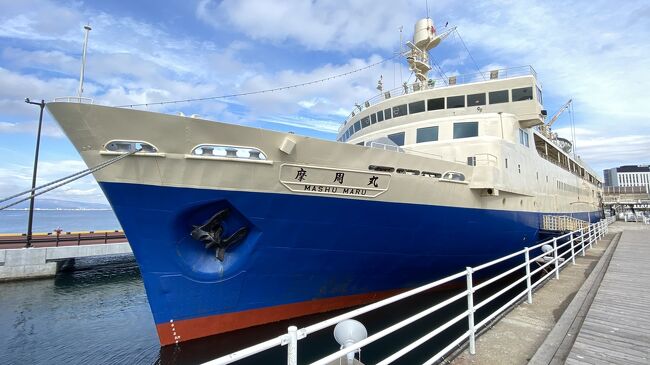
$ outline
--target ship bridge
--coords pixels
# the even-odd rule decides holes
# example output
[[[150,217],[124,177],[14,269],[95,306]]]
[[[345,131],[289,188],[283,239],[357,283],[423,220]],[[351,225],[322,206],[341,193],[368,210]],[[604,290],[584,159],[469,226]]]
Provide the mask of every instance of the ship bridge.
[[[542,89],[538,82],[535,70],[530,66],[497,70],[473,74],[454,76],[444,79],[430,80],[426,83],[418,82],[383,92],[359,105],[348,117],[339,130],[338,141],[358,143],[361,138],[369,133],[394,126],[419,121],[452,116],[458,117],[492,113],[504,113],[516,115],[522,128],[527,128],[543,124],[545,113],[542,109],[543,102]]]

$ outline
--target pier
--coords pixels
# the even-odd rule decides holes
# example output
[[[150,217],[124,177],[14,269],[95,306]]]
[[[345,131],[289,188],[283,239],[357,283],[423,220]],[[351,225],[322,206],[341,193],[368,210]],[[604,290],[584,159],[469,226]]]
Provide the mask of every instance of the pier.
[[[647,308],[650,304],[650,292],[647,287],[650,277],[650,224],[618,222],[610,225],[608,234],[583,257],[578,257],[577,262],[561,271],[560,280],[552,280],[535,293],[532,304],[521,303],[476,339],[476,354],[470,354],[468,348],[450,356],[450,363],[457,365],[472,364],[533,364],[537,365],[556,364],[648,364],[650,357],[650,313]]]
[[[56,275],[59,268],[77,258],[98,256],[132,254],[131,249],[122,231],[97,231],[95,232],[67,232],[63,234],[35,234],[30,241],[31,247],[26,247],[27,239],[25,235],[0,235],[0,281],[4,281],[50,277]]]

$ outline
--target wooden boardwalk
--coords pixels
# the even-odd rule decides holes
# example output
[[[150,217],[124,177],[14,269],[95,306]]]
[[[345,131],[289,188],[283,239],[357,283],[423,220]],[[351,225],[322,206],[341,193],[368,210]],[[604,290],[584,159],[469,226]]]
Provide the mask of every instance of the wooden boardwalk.
[[[624,230],[603,280],[578,334],[566,362],[568,364],[632,364],[646,365],[650,364],[650,230]]]

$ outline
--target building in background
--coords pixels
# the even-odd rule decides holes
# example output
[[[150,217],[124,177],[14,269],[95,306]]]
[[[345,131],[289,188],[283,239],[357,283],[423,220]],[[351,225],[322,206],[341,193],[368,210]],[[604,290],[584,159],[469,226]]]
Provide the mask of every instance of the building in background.
[[[645,187],[646,189],[650,189],[650,165],[627,165],[604,170],[605,187]]]

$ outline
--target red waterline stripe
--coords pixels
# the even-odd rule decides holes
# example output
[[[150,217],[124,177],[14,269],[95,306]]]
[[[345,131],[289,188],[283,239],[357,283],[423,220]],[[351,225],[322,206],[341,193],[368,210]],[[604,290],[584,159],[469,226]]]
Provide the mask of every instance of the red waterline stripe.
[[[156,325],[161,345],[168,345],[236,330],[291,318],[369,303],[380,300],[403,291],[403,289],[385,291],[322,299],[237,312],[183,320],[176,320]]]

